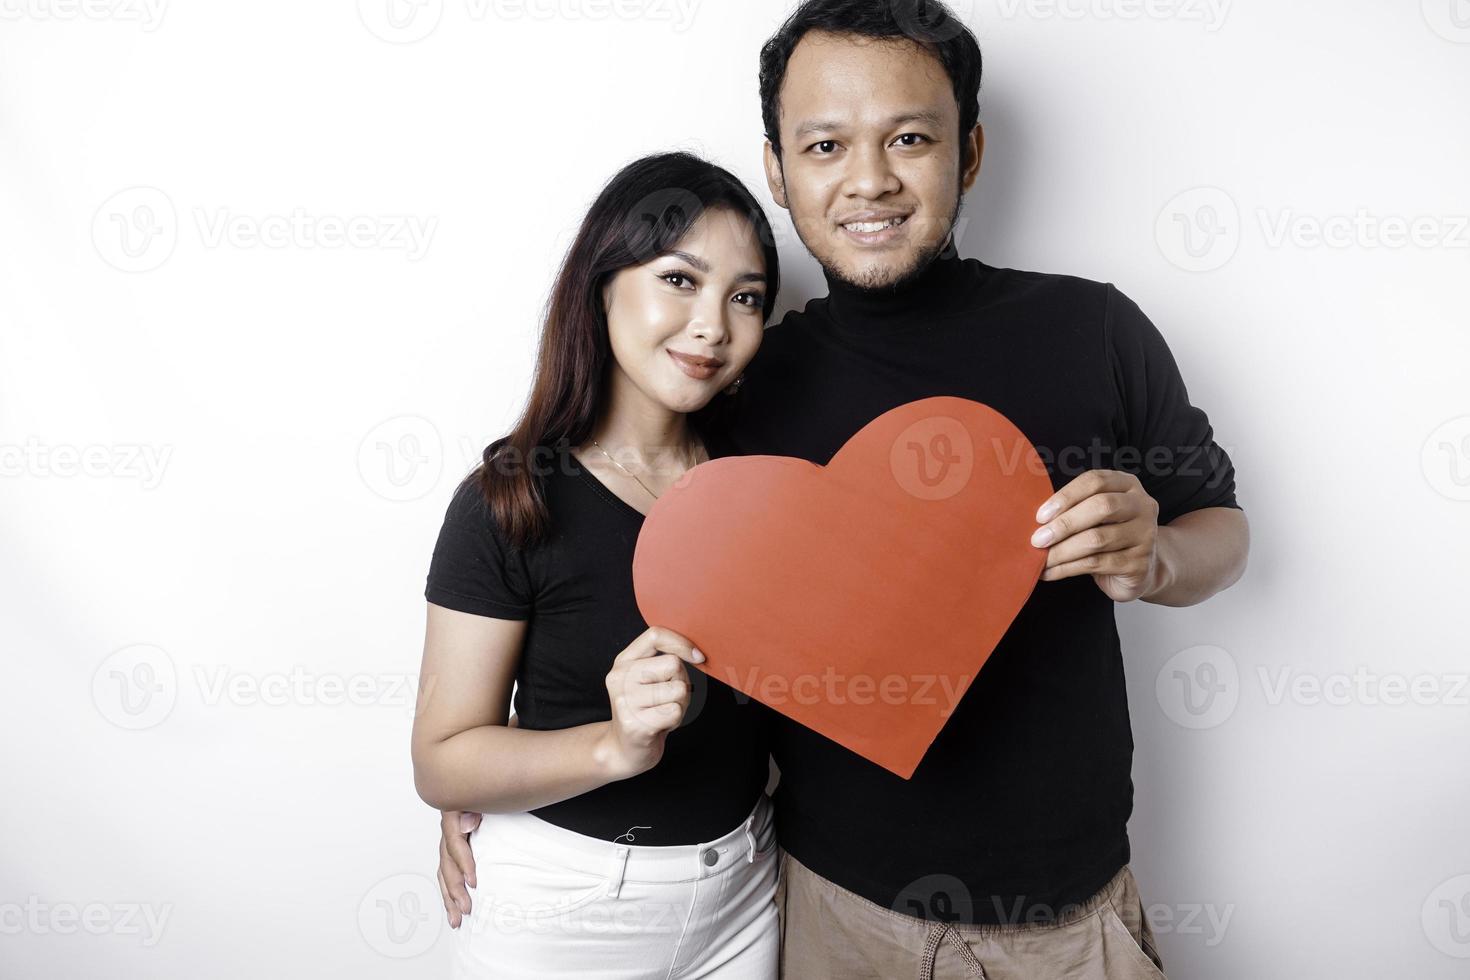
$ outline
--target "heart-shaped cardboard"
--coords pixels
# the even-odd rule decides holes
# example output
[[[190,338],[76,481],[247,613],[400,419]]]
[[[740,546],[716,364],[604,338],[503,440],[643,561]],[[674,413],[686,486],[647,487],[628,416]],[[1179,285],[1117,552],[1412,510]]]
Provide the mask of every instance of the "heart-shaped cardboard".
[[[703,670],[894,773],[908,779],[1030,594],[1044,568],[1046,551],[1030,544],[1037,509],[1053,492],[1044,466],[1028,438],[1004,416],[980,402],[936,396],[900,406],[874,419],[850,439],[826,466],[781,456],[724,457],[697,465],[655,502],[642,526],[632,565],[637,602],[646,623],[676,630],[707,655]]]

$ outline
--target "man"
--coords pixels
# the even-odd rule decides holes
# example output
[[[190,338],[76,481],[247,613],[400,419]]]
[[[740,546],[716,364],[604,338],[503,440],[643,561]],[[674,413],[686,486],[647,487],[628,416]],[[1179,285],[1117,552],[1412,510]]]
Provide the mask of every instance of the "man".
[[[773,753],[781,774],[775,800],[782,860],[783,975],[801,980],[912,977],[1156,977],[1164,975],[1128,864],[1132,740],[1113,604],[1137,599],[1175,607],[1197,603],[1235,582],[1244,571],[1249,537],[1229,457],[1215,443],[1206,414],[1192,405],[1164,339],[1134,303],[1109,284],[993,267],[955,255],[953,231],[963,195],[978,177],[984,142],[977,116],[981,55],[972,34],[935,4],[889,0],[809,0],[766,42],[760,61],[765,170],[771,192],[824,272],[830,294],[771,327],[738,395],[733,447],[737,452],[788,455],[824,464],[863,425],[893,407],[930,396],[953,395],[984,402],[1015,423],[1046,461],[1056,492],[1038,514],[1033,545],[1048,550],[1041,580],[909,781],[900,778],[783,717]],[[440,867],[448,880],[460,877],[447,851]],[[446,841],[455,840],[458,814],[445,820]]]

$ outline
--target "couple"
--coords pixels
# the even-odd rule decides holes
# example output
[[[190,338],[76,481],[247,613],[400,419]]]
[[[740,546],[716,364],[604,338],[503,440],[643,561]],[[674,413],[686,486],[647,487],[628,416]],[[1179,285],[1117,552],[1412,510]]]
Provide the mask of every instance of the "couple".
[[[807,0],[760,51],[767,186],[823,269],[830,293],[766,331],[779,283],[775,238],[757,201],[728,171],[683,153],[636,160],[609,180],[587,213],[552,289],[526,411],[453,494],[429,565],[427,631],[412,754],[419,796],[442,813],[440,881],[455,937],[456,975],[467,977],[745,978],[1144,978],[1164,975],[1129,864],[1132,736],[1113,604],[1138,599],[1176,607],[1201,602],[1242,575],[1249,539],[1231,462],[1189,396],[1163,337],[1131,300],[1107,283],[993,267],[955,254],[953,222],[980,169],[979,50],[972,34],[929,1],[923,28],[901,0]],[[938,394],[983,401],[1017,424],[1047,462],[1055,493],[1039,510],[1032,545],[1048,552],[1041,580],[910,780],[904,780],[708,677],[690,640],[642,620],[632,595],[631,556],[645,513],[690,467],[719,454],[777,454],[824,464],[864,424],[893,407]],[[765,796],[769,758],[780,770],[774,802]]]

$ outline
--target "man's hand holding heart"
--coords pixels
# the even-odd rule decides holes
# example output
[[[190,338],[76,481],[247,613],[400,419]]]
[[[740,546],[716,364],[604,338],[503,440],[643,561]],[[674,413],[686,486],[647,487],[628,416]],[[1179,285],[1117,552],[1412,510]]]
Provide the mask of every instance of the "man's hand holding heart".
[[[1124,602],[1150,596],[1166,586],[1166,564],[1160,555],[1161,535],[1157,521],[1159,504],[1145,491],[1136,475],[1116,470],[1094,469],[1077,476],[1040,507],[1035,518],[1044,525],[1032,534],[1032,545],[1049,549],[1041,581],[1053,581],[1089,573],[1102,591],[1115,601]]]

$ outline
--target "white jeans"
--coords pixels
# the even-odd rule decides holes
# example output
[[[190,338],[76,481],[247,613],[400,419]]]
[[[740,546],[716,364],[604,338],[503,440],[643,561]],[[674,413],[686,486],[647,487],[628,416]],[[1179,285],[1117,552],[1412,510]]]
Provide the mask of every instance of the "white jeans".
[[[773,980],[777,977],[779,941],[775,893],[779,868],[770,801],[763,793],[747,820],[724,836],[702,844],[652,847],[604,841],[561,828],[528,813],[486,814],[469,839],[476,863],[477,888],[469,888],[473,909],[455,933],[454,978],[506,978],[510,980],[592,976],[612,980]]]

